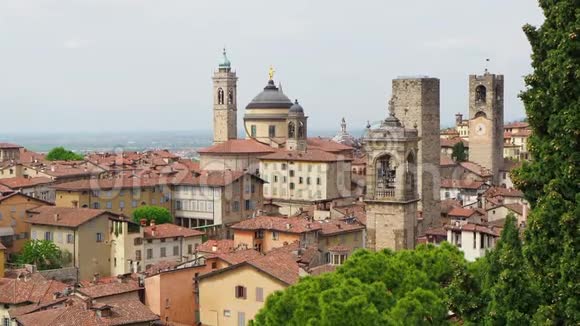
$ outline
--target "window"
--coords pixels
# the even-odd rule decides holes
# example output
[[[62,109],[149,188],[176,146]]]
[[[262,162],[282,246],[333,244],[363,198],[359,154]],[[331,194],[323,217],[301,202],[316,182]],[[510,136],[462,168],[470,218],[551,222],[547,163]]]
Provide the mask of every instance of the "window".
[[[214,269],[218,268],[217,267],[217,262],[212,262],[211,264],[211,268]]]
[[[51,241],[53,240],[53,234],[51,232],[47,231],[48,232],[45,232],[44,240]]]
[[[295,189],[295,185],[292,181],[289,185],[290,186],[290,190],[294,190]]]
[[[294,177],[295,175],[295,174],[294,170],[290,170],[289,173],[290,177]]]
[[[103,234],[104,233],[99,232],[97,233],[96,234],[96,242],[102,242],[104,241]]]
[[[134,200],[133,199],[131,204],[133,208],[134,208],[138,206],[138,201]]]
[[[303,184],[303,177],[299,177],[299,184]]]
[[[224,310],[223,313],[224,317],[230,317],[231,315],[231,311],[229,310]]]
[[[279,238],[279,233],[277,231],[273,231],[272,234],[272,239],[274,240],[278,240]]]
[[[278,181],[278,176],[276,175],[274,175],[273,178],[274,183],[277,183]]]
[[[245,210],[247,210],[251,209],[251,201],[249,200],[245,200]]]
[[[312,172],[312,165],[308,165],[308,172]]]
[[[282,163],[281,166],[281,170],[286,170],[287,168],[287,164],[286,163]]]
[[[235,297],[241,299],[246,299],[246,288],[242,286],[236,286],[235,289]]]
[[[257,287],[256,290],[256,301],[258,302],[262,302],[264,301],[263,288],[259,287]]]
[[[257,129],[256,125],[251,125],[251,131],[250,131],[252,139],[253,138],[255,138],[257,134]]]
[[[100,203],[98,202],[94,202],[93,205],[93,209],[100,209]]]
[[[151,249],[147,249],[147,259],[152,259],[153,257],[153,249],[149,248]]]
[[[316,180],[316,183],[317,185],[321,185],[321,178],[318,177]]]
[[[10,318],[3,318],[3,320],[2,325],[5,326],[10,326],[11,324]]]
[[[269,138],[275,138],[276,134],[276,127],[274,125],[270,125],[268,129]]]
[[[160,248],[160,257],[166,257],[166,249],[167,248],[164,247]]]
[[[306,182],[307,185],[310,185],[311,183],[311,178],[309,177],[307,177]]]
[[[264,235],[264,234],[263,230],[259,230],[255,231],[255,238],[258,239],[263,239]]]
[[[193,252],[193,246],[192,244],[188,244],[187,254],[188,252],[188,254],[192,254]]]
[[[141,250],[136,250],[135,253],[135,259],[138,261],[140,261],[142,258]]]
[[[450,198],[450,192],[446,191],[445,194],[445,198],[448,199]]]
[[[111,201],[107,201],[106,204],[106,208],[108,209],[112,209],[112,203]]]
[[[234,201],[232,205],[232,211],[239,211],[240,209],[240,205],[239,201]]]
[[[122,199],[119,203],[119,207],[122,209],[125,208],[125,203]]]
[[[179,256],[179,248],[178,246],[174,246],[173,249],[173,256]]]
[[[180,210],[182,209],[182,205],[181,201],[177,200],[175,202],[175,208],[176,210]]]
[[[287,177],[285,176],[283,176],[283,181],[281,182],[286,183],[287,181]]]

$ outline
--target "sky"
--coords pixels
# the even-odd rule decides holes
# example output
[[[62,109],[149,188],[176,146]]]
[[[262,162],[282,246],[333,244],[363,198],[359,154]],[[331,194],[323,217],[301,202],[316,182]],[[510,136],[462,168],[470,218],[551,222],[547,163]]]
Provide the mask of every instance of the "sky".
[[[387,102],[391,92],[391,80],[399,76],[426,75],[441,79],[441,126],[452,126],[456,112],[468,113],[468,74],[482,74],[486,65],[492,73],[505,74],[505,122],[525,117],[523,106],[517,95],[524,87],[522,77],[530,72],[530,47],[521,28],[526,23],[540,25],[544,17],[534,0],[422,0],[347,0],[238,1],[146,0],[1,0],[0,7],[0,133],[104,131],[211,130],[212,116],[211,77],[219,62],[224,45],[238,77],[238,122],[242,121],[244,107],[267,83],[269,65],[274,65],[276,83],[281,82],[285,93],[292,99],[298,98],[308,115],[310,129],[338,130],[341,118],[345,117],[351,130],[362,129],[368,120],[377,121],[386,117]]]

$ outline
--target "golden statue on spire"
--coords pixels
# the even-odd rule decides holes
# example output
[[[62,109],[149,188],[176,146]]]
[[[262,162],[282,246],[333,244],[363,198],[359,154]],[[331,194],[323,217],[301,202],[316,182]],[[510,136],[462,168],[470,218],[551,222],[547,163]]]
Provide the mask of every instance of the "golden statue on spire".
[[[268,73],[269,75],[269,80],[273,80],[273,78],[275,71],[272,65],[270,65]]]

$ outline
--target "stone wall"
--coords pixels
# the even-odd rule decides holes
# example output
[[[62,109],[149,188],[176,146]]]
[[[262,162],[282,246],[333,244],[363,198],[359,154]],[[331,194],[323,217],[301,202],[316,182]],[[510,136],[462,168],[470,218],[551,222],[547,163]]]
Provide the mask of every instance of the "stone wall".
[[[422,211],[423,222],[418,225],[420,234],[425,229],[437,224],[440,217],[440,133],[440,84],[439,79],[426,77],[402,77],[392,80],[392,93],[394,97],[394,105],[396,117],[400,119],[404,126],[408,128],[417,128],[419,137],[418,149],[418,185],[420,200],[418,210]]]
[[[73,267],[66,267],[64,268],[57,269],[38,271],[38,272],[47,279],[52,279],[57,280],[63,282],[73,281],[76,280],[77,276],[77,268]]]

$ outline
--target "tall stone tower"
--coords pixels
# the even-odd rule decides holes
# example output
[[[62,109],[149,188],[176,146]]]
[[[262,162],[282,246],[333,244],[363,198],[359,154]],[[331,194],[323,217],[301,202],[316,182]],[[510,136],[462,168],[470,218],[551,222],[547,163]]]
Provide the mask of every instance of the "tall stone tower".
[[[214,144],[220,143],[237,138],[237,80],[236,73],[231,70],[231,64],[226,54],[225,48],[223,51],[223,60],[219,65],[218,70],[214,73],[213,80],[214,116],[213,120],[214,140]]]
[[[287,150],[296,151],[305,151],[307,148],[307,116],[305,116],[304,111],[302,107],[296,99],[295,102],[290,108],[288,112],[287,122],[288,132],[288,137],[286,142],[286,146]]]
[[[419,138],[417,159],[418,169],[418,190],[421,199],[418,206],[419,210],[423,219],[419,226],[419,232],[437,224],[440,217],[440,98],[440,82],[438,78],[422,77],[400,77],[392,81],[392,91],[396,116],[400,119],[404,127],[417,129]]]
[[[363,147],[368,156],[366,178],[367,190],[364,200],[366,205],[367,223],[367,248],[374,250],[380,250],[386,248],[397,250],[414,248],[416,232],[417,203],[419,199],[417,191],[417,170],[418,130],[404,127],[396,117],[393,99],[389,103],[390,114],[377,129],[368,128],[363,139]]]
[[[494,175],[494,184],[499,184],[499,171],[503,164],[503,124],[504,106],[503,102],[504,92],[504,80],[503,75],[499,75],[491,74],[486,71],[484,75],[469,75],[469,82],[469,160],[480,165],[485,168],[489,169]]]

